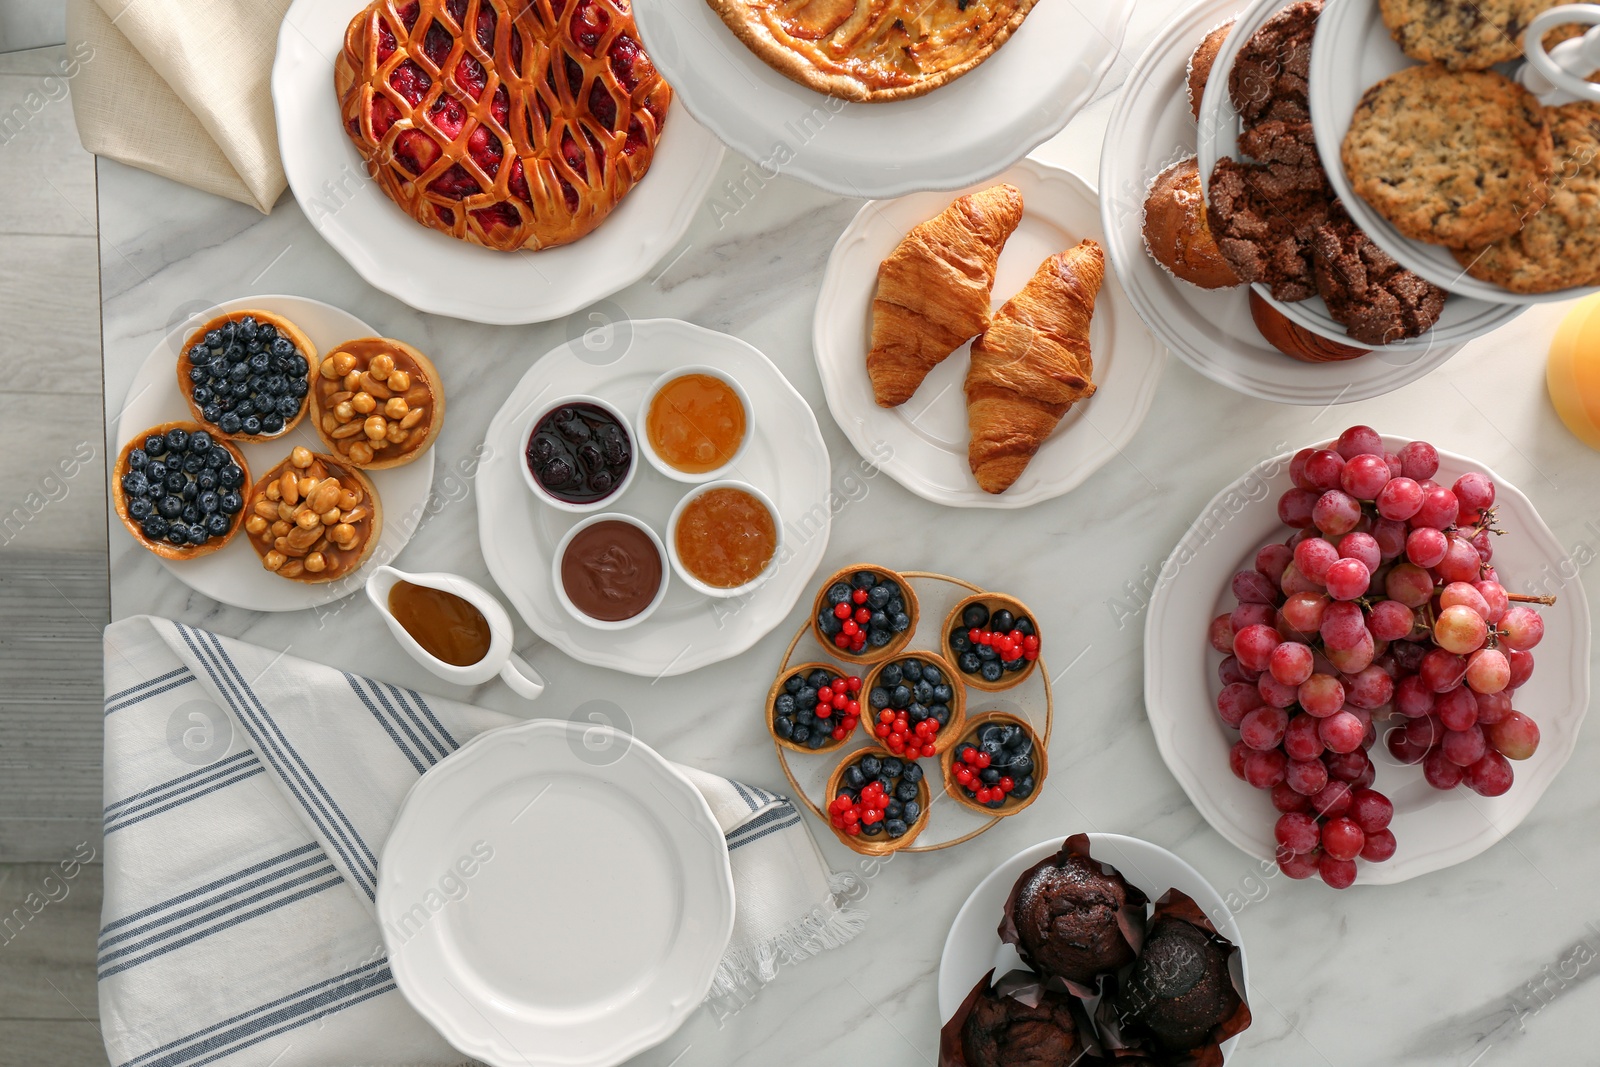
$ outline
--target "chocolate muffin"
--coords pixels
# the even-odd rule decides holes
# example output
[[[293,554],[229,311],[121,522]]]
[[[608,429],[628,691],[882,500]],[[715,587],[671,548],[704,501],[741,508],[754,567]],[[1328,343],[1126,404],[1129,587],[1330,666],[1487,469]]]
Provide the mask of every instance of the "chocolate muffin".
[[[1060,978],[1083,987],[1093,987],[1100,976],[1133,962],[1147,896],[1113,868],[1089,857],[1087,837],[1076,835],[1066,843],[1060,853],[1023,873],[1014,887],[1000,931],[1001,940],[1016,944],[1023,960],[1047,978]]]
[[[1268,285],[1275,299],[1291,302],[1307,299],[1316,293],[1310,245],[1316,229],[1329,219],[1332,202],[1321,167],[1246,164],[1225,157],[1216,163],[1207,191],[1209,225],[1220,252],[1242,281]]]
[[[1068,995],[1040,990],[1037,995],[1026,999],[1038,1001],[1032,1006],[1016,996],[1003,996],[987,988],[973,1003],[962,1030],[961,1043],[967,1067],[1054,1067],[1078,1062],[1084,1053],[1084,1046]]]
[[[1322,9],[1322,0],[1301,0],[1270,18],[1242,47],[1229,74],[1228,87],[1231,101],[1247,128],[1269,118],[1301,123],[1310,121],[1307,87],[1313,35]]]
[[[1149,930],[1141,954],[1117,1000],[1117,1012],[1149,1033],[1161,1050],[1186,1051],[1211,1042],[1216,1028],[1230,1019],[1242,1003],[1229,975],[1229,950],[1200,927],[1185,919],[1158,915]]]
[[[1369,239],[1340,209],[1327,223],[1317,229],[1311,241],[1316,286],[1334,320],[1341,324],[1355,341],[1376,346],[1419,336],[1433,327],[1443,311],[1446,293],[1402,266]]]

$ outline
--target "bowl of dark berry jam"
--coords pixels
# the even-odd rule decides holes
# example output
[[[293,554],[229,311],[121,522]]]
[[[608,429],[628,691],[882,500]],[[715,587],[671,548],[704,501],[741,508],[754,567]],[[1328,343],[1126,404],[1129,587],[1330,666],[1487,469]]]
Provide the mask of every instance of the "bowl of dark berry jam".
[[[580,395],[564,398],[533,419],[524,437],[523,478],[537,497],[554,507],[571,512],[591,512],[619,499],[632,481],[638,465],[634,441],[627,419],[614,406],[598,398]]]

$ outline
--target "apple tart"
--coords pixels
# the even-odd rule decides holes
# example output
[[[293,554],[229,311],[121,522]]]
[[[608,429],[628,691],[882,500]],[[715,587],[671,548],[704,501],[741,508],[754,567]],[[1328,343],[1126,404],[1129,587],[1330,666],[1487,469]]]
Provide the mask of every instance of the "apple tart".
[[[998,50],[1025,19],[1036,0],[707,0],[715,11],[748,48],[772,68],[804,86],[834,97],[863,102],[899,100],[923,95],[969,72]]]
[[[384,194],[422,224],[463,240],[499,251],[548,248],[576,241],[599,225],[649,169],[673,94],[640,44],[628,0],[375,0],[350,22],[334,72],[344,125]]]

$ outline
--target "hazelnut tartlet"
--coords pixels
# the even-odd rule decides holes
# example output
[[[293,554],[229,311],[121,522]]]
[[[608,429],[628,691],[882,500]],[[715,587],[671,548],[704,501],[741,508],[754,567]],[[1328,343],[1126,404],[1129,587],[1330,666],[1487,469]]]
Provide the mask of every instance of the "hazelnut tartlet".
[[[311,414],[318,432],[332,454],[362,469],[385,469],[403,465],[421,456],[433,443],[443,422],[445,398],[437,370],[428,358],[412,346],[392,338],[370,337],[343,342],[318,364],[311,390]]]
[[[249,470],[240,451],[227,441],[214,437],[197,423],[169,422],[150,428],[122,447],[113,470],[112,500],[119,519],[142,546],[164,559],[185,560],[212,553],[227,544],[245,522],[242,496],[249,484]]]
[[[306,334],[285,318],[259,309],[241,309],[216,316],[189,334],[180,352],[176,367],[179,388],[193,414],[211,433],[240,441],[269,441],[278,438],[296,426],[305,413],[310,369],[317,361],[317,349]]]
[[[382,509],[373,485],[362,472],[332,456],[317,454],[297,445],[288,458],[278,464],[253,486],[244,524],[250,542],[266,568],[284,578],[309,583],[335,581],[357,570],[376,547],[382,528]]]

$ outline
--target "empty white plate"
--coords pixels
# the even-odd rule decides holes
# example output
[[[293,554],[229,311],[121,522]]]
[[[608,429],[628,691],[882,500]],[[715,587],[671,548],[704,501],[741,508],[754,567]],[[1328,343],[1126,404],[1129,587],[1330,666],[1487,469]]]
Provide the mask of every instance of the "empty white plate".
[[[339,100],[334,90],[334,64],[350,20],[366,6],[366,0],[295,0],[283,20],[271,81],[282,163],[292,191],[313,228],[369,283],[421,311],[492,324],[521,324],[563,317],[638,280],[683,238],[722,161],[723,147],[674,99],[649,172],[595,231],[570,244],[540,251],[497,252],[429,229],[408,216],[368,178],[364,162],[342,126]]]
[[[799,84],[770,67],[740,41],[705,0],[639,0],[634,14],[648,51],[677,94],[675,98],[720,139],[755,165],[746,172],[759,183],[779,176],[796,177],[844,197],[891,197],[918,190],[959,188],[998,173],[1062,129],[1091,98],[1118,55],[1132,7],[1131,0],[1104,0],[1088,5],[1066,0],[1040,0],[1013,35],[978,67],[919,98],[865,103],[830,97]]]
[[[1199,811],[1220,834],[1248,854],[1267,861],[1275,856],[1274,826],[1278,816],[1267,795],[1233,776],[1227,754],[1237,735],[1222,724],[1215,710],[1220,656],[1206,640],[1209,621],[1237,605],[1229,588],[1234,573],[1252,568],[1259,547],[1290,535],[1277,516],[1277,500],[1290,486],[1288,453],[1260,464],[1216,495],[1162,567],[1145,626],[1146,710],[1162,757]],[[1420,766],[1400,766],[1386,749],[1382,719],[1379,742],[1368,752],[1378,771],[1374,787],[1393,801],[1397,853],[1386,863],[1358,862],[1358,884],[1393,884],[1468,860],[1506,836],[1525,818],[1572,754],[1590,698],[1590,618],[1584,593],[1576,577],[1561,587],[1556,605],[1539,609],[1546,623],[1544,638],[1534,653],[1538,666],[1529,682],[1518,690],[1518,706],[1536,719],[1542,735],[1539,749],[1531,759],[1513,763],[1515,782],[1505,795],[1487,799],[1463,787],[1444,793],[1426,784]],[[1568,565],[1568,555],[1523,493],[1473,460],[1440,450],[1439,484],[1448,486],[1468,470],[1486,472],[1496,483],[1499,524],[1506,535],[1495,538],[1493,563],[1509,591],[1546,592],[1537,586]],[[1385,447],[1396,452],[1407,440],[1385,436]]]
[[[1163,354],[1127,301],[1108,263],[1090,327],[1095,395],[1072,406],[1013,487],[996,496],[980,490],[968,464],[968,426],[964,388],[970,345],[964,345],[931,371],[911,400],[891,410],[877,406],[865,365],[871,334],[871,308],[879,266],[913,227],[945,210],[956,196],[1006,181],[1021,190],[1024,218],[1003,249],[991,298],[995,310],[1019,291],[1048,256],[1071,248],[1087,237],[1105,243],[1095,190],[1071,173],[1028,158],[1000,175],[958,191],[921,193],[865,205],[840,237],[831,254],[818,299],[813,328],[815,357],[831,413],[855,449],[914,493],[935,503],[961,507],[1020,508],[1064,494],[1084,481],[1129,442],[1147,414],[1164,367]]]
[[[703,797],[678,770],[643,743],[609,728],[553,720],[535,720],[483,733],[419,779],[407,795],[381,857],[376,908],[393,974],[410,1004],[459,1051],[498,1067],[606,1067],[620,1062],[669,1037],[704,998],[731,933],[734,916],[733,886],[725,840]],[[605,732],[606,760],[597,760],[584,742],[593,731]]]
[[[1023,850],[992,871],[976,887],[958,912],[945,942],[938,974],[938,1000],[941,1024],[949,1021],[971,990],[992,967],[996,979],[1023,965],[1015,947],[999,940],[998,931],[1007,897],[1021,873],[1061,849],[1065,838],[1055,837]],[[1089,833],[1092,858],[1113,865],[1131,883],[1145,892],[1152,904],[1169,889],[1175,888],[1192,898],[1220,934],[1238,947],[1239,987],[1248,989],[1248,969],[1241,933],[1230,908],[1217,891],[1194,868],[1172,852],[1144,840],[1117,834]],[[1224,1056],[1231,1056],[1242,1035],[1237,1035],[1220,1045]]]
[[[371,567],[392,562],[405,547],[421,519],[432,488],[434,453],[430,452],[402,467],[367,472],[382,504],[384,521],[377,547],[362,568],[336,581],[312,584],[285,579],[265,570],[243,530],[221,550],[193,560],[159,560],[169,573],[194,590],[221,603],[253,611],[292,611],[323,605],[362,589]],[[117,422],[114,458],[133,436],[166,421],[195,421],[179,388],[176,367],[183,342],[191,332],[216,315],[238,309],[257,308],[283,316],[303,330],[324,357],[342,341],[383,334],[344,310],[308,298],[284,295],[244,296],[190,316],[159,342],[136,374]],[[328,452],[307,416],[295,429],[269,442],[235,442],[245,457],[253,483],[300,445],[317,452]],[[130,536],[113,515],[112,537]],[[449,380],[443,384],[448,399]]]

